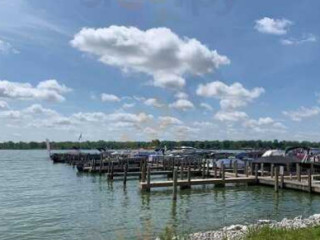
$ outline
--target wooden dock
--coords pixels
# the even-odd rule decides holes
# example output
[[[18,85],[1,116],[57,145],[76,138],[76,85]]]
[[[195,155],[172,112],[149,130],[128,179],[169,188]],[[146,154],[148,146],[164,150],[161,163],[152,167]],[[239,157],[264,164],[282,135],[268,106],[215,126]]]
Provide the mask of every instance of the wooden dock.
[[[185,186],[200,185],[204,185],[211,184],[218,185],[232,183],[254,183],[256,182],[255,177],[250,176],[250,177],[227,178],[223,180],[223,179],[219,178],[215,178],[197,179],[193,179],[189,181],[187,179],[185,180],[177,180],[177,186]],[[168,187],[172,187],[174,182],[173,180],[169,180],[167,181],[163,181],[151,182],[150,182],[149,186],[147,182],[141,182],[139,187],[143,190],[151,188]]]

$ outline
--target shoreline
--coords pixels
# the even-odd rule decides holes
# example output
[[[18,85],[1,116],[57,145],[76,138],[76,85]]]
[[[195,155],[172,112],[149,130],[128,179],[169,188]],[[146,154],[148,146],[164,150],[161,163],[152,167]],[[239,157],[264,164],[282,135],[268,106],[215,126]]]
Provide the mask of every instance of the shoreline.
[[[301,216],[290,219],[285,218],[278,222],[273,220],[258,220],[256,224],[245,225],[237,224],[224,227],[222,229],[214,231],[199,232],[190,234],[188,236],[190,240],[240,240],[244,238],[248,234],[250,230],[258,230],[264,227],[268,227],[272,229],[283,229],[290,230],[299,229],[318,226],[320,225],[320,214],[315,214],[303,219]]]

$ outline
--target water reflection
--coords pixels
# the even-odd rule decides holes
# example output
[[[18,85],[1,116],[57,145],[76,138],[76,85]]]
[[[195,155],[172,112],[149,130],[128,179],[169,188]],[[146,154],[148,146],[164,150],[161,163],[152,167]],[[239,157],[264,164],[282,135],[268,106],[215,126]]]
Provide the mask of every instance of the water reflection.
[[[168,226],[172,227],[178,232],[193,232],[217,229],[227,225],[249,223],[255,222],[259,219],[272,219],[279,220],[285,217],[291,218],[300,215],[307,216],[319,212],[320,206],[320,196],[301,192],[282,189],[275,193],[273,187],[251,186],[229,186],[221,188],[213,186],[196,186],[188,190],[178,191],[178,198],[176,202],[172,200],[172,188],[152,189],[150,193],[140,191],[137,179],[129,180],[125,189],[122,180],[109,181],[105,175],[76,174],[76,170],[71,167],[63,165],[54,165],[46,159],[47,155],[45,151],[37,151],[31,152],[25,151],[20,156],[15,152],[6,154],[6,158],[0,155],[0,169],[6,169],[0,173],[5,181],[0,181],[0,194],[1,238],[25,240],[34,239],[108,239],[153,239]]]

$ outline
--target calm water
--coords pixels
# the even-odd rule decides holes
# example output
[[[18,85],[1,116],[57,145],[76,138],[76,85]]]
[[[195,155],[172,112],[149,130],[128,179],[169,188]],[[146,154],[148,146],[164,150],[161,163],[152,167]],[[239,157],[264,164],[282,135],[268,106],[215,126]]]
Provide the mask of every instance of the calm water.
[[[140,193],[137,180],[129,180],[125,190],[121,181],[108,182],[105,176],[94,176],[77,173],[76,169],[66,165],[54,164],[48,159],[46,151],[0,151],[0,240],[15,239],[23,240],[30,239],[105,239],[151,239],[168,226],[172,226],[183,233],[216,229],[226,225],[241,223],[241,224],[253,222],[259,219],[275,219],[279,220],[285,217],[306,216],[320,212],[320,196],[286,190],[276,195],[272,188],[247,186],[221,188],[201,187],[180,193],[179,198],[176,204],[171,201],[171,191],[167,189],[152,190],[151,194]]]

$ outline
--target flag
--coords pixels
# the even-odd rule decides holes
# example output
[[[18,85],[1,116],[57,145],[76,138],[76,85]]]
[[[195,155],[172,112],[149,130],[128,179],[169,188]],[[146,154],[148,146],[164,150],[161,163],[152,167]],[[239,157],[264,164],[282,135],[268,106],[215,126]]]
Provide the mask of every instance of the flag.
[[[78,140],[79,142],[82,138],[82,133],[81,133]]]

